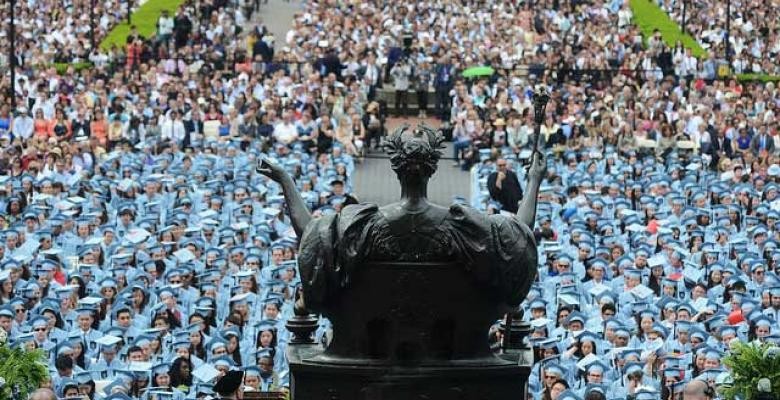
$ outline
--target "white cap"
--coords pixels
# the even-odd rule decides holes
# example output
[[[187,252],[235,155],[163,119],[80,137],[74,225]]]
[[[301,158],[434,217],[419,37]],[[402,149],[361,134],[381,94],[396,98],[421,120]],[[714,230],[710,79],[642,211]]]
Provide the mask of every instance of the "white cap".
[[[767,173],[771,176],[780,176],[780,165],[776,164],[773,164],[768,168]]]

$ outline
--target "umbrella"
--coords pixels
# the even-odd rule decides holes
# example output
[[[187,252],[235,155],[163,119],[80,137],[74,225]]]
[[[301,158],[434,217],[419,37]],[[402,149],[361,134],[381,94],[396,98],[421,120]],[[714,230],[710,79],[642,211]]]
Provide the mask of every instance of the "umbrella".
[[[476,66],[474,67],[470,67],[463,71],[462,76],[466,78],[485,76],[489,76],[494,75],[495,71],[492,67],[486,66]]]

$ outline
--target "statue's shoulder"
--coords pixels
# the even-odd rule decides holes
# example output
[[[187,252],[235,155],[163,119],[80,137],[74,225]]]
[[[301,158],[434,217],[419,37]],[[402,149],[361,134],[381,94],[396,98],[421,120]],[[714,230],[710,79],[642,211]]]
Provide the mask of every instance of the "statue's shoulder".
[[[495,214],[489,215],[470,206],[459,204],[452,204],[449,208],[450,219],[454,221],[457,225],[467,224],[480,226],[484,229],[491,229],[493,227],[500,231],[521,232],[528,236],[534,236],[529,227],[513,216],[501,214]]]
[[[339,214],[341,219],[349,216],[353,216],[362,215],[368,213],[373,213],[378,212],[379,208],[376,204],[370,203],[361,203],[357,204],[354,204],[343,207]]]
[[[379,207],[375,204],[363,203],[345,206],[337,215],[338,219],[337,227],[339,231],[343,233],[347,231],[366,224],[378,215]]]
[[[355,220],[363,219],[377,213],[379,209],[377,205],[368,203],[366,204],[363,203],[359,204],[344,206],[338,214],[339,224],[350,223]]]
[[[473,223],[479,223],[489,225],[489,216],[483,213],[470,206],[461,204],[453,204],[449,206],[448,211],[450,218],[456,220],[467,220]]]
[[[316,241],[322,241],[329,243],[339,237],[343,236],[348,232],[362,227],[371,223],[371,219],[378,214],[378,207],[373,204],[357,204],[345,206],[337,213],[323,215],[312,220],[306,228],[302,242],[309,242],[312,238]]]

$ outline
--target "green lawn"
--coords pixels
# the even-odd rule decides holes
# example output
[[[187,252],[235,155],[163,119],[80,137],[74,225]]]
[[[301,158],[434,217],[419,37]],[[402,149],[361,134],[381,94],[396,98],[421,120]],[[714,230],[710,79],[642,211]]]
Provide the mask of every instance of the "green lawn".
[[[79,62],[77,63],[54,63],[52,64],[55,68],[58,74],[60,75],[64,74],[71,66],[75,72],[78,72],[85,69],[91,68],[92,64],[89,62]]]
[[[132,14],[131,23],[137,27],[139,34],[147,38],[152,36],[156,30],[156,24],[159,17],[163,10],[169,10],[171,16],[175,15],[175,10],[186,0],[149,0]],[[101,49],[108,50],[113,44],[121,47],[125,45],[127,36],[130,31],[130,27],[126,21],[114,27],[108,35],[103,40],[100,45]]]
[[[780,82],[780,76],[774,75],[763,74],[747,73],[742,74],[737,74],[736,76],[739,81],[748,81],[765,82],[763,83],[770,82]]]
[[[672,20],[668,15],[651,0],[630,0],[630,5],[633,12],[634,23],[639,27],[643,35],[646,39],[652,36],[655,29],[660,32],[665,42],[672,48],[679,39],[686,48],[690,48],[695,56],[700,58],[706,56],[707,53],[694,38],[687,34],[684,34],[676,22]]]

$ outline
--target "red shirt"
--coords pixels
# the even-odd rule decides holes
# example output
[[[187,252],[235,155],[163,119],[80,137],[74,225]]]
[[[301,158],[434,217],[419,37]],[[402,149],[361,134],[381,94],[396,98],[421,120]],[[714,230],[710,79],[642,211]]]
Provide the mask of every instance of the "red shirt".
[[[54,280],[61,285],[65,286],[66,282],[66,275],[62,272],[61,268],[57,268],[54,273]]]
[[[27,170],[29,166],[29,164],[33,161],[38,161],[40,160],[38,156],[35,156],[25,155],[21,157],[21,165],[23,170]]]

